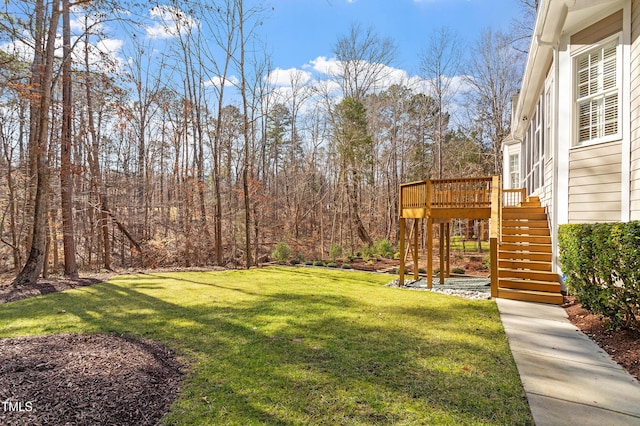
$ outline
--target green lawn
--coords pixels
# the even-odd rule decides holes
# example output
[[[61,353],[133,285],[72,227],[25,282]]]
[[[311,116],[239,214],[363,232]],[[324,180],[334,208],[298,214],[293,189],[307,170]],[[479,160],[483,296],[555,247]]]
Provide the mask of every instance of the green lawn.
[[[282,268],[245,271],[167,273],[121,276],[99,285],[0,305],[0,337],[67,332],[84,333],[116,333],[159,340],[174,349],[189,366],[180,397],[165,420],[165,424],[276,424],[287,425],[310,424],[478,424],[513,425],[534,424],[524,394],[494,301],[474,301],[427,292],[399,290],[383,286],[393,278],[388,275],[310,268]]]

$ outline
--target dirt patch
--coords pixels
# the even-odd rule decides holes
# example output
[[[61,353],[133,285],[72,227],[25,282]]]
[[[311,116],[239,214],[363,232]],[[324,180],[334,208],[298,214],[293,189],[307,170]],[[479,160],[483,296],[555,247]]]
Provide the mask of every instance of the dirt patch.
[[[160,421],[178,395],[182,373],[172,351],[157,343],[104,335],[81,335],[62,334],[46,336],[0,339],[0,425],[94,425],[98,424],[155,425]]]
[[[640,380],[640,334],[629,331],[609,331],[606,327],[606,321],[601,316],[592,314],[586,310],[576,301],[575,297],[566,297],[564,307],[569,317],[569,320],[588,336],[610,355],[613,359],[637,379]]]

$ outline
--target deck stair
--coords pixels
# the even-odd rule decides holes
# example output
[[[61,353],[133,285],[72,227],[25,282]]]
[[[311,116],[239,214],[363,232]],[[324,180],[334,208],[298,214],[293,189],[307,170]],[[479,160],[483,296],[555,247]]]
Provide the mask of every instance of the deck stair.
[[[503,298],[553,304],[562,304],[563,300],[558,275],[552,271],[552,245],[546,210],[541,204],[538,197],[529,197],[517,206],[503,207],[502,214],[502,236],[498,251],[498,297]]]

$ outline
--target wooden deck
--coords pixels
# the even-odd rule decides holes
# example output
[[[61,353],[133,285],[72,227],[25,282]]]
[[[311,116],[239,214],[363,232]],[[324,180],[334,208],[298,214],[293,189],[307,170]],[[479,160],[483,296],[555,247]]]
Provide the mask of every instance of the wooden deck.
[[[535,237],[520,233],[506,237],[503,243],[501,228],[506,225],[512,235],[513,218],[523,216],[528,220],[536,220],[546,227],[546,214],[538,201],[528,202],[525,189],[503,190],[499,176],[477,178],[429,180],[408,183],[400,185],[400,284],[404,283],[406,260],[408,256],[412,256],[414,279],[418,279],[419,229],[418,220],[426,218],[427,264],[426,280],[430,289],[433,276],[433,225],[439,225],[441,238],[439,246],[440,262],[440,282],[444,284],[444,279],[449,276],[449,247],[450,223],[452,219],[489,219],[489,230],[491,269],[491,297],[519,298],[528,301],[527,293],[545,287],[538,283],[543,274],[525,272],[529,266],[519,264],[517,270],[499,267],[506,251],[513,249],[518,252],[529,251],[537,247]],[[558,303],[559,287],[557,277],[553,278],[553,273],[547,273],[544,277],[551,281],[554,294],[547,298],[536,296],[534,301],[547,300],[551,303]],[[514,283],[512,278],[523,279],[530,281]],[[536,212],[537,216],[531,216],[532,208],[537,208]],[[507,288],[500,291],[501,283]],[[515,209],[527,209],[527,213]],[[534,276],[538,281],[528,280]],[[408,220],[412,220],[412,226],[408,225]],[[525,227],[530,225],[518,224]]]

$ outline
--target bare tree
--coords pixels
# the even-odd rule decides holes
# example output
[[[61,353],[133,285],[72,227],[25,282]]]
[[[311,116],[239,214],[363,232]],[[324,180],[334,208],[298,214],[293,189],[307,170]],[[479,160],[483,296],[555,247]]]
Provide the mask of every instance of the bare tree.
[[[48,207],[49,175],[47,150],[48,144],[51,99],[55,56],[55,41],[61,10],[59,0],[54,0],[50,4],[51,8],[47,10],[44,0],[37,0],[35,4],[34,53],[32,65],[30,87],[32,92],[30,98],[30,125],[29,142],[30,172],[34,183],[33,208],[33,224],[31,234],[29,255],[24,266],[14,281],[13,285],[35,285],[44,265],[45,259],[45,248],[47,237],[46,226]]]
[[[465,81],[471,88],[466,94],[468,110],[472,117],[474,125],[474,131],[479,141],[487,150],[493,164],[493,173],[500,173],[502,168],[501,144],[503,139],[508,135],[510,127],[511,97],[518,90],[520,82],[523,56],[521,52],[514,49],[508,36],[500,32],[494,32],[486,29],[476,44],[467,67],[469,75],[465,76]]]
[[[78,270],[76,260],[75,237],[75,230],[73,220],[72,195],[73,189],[71,156],[72,146],[72,95],[71,52],[70,9],[69,0],[62,0],[63,14],[63,49],[62,90],[62,105],[61,155],[60,174],[63,241],[64,251],[64,275],[71,277],[78,277]]]
[[[449,122],[449,116],[446,112],[458,91],[459,85],[455,83],[460,70],[461,54],[464,48],[460,36],[445,26],[432,33],[420,57],[420,67],[422,75],[428,83],[437,111],[437,123],[433,133],[435,142],[438,148],[437,162],[438,178],[443,178],[443,145]]]
[[[373,28],[364,29],[361,25],[354,23],[347,34],[339,38],[333,48],[334,53],[338,62],[338,73],[334,76],[340,85],[344,96],[352,98],[357,101],[362,100],[368,94],[380,88],[379,86],[390,73],[390,65],[395,59],[397,48],[390,38],[381,38]]]
[[[529,44],[533,33],[538,7],[540,3],[540,0],[516,0],[519,4],[521,13],[512,21],[510,34],[512,38],[512,43],[515,48],[525,54],[528,52]]]

